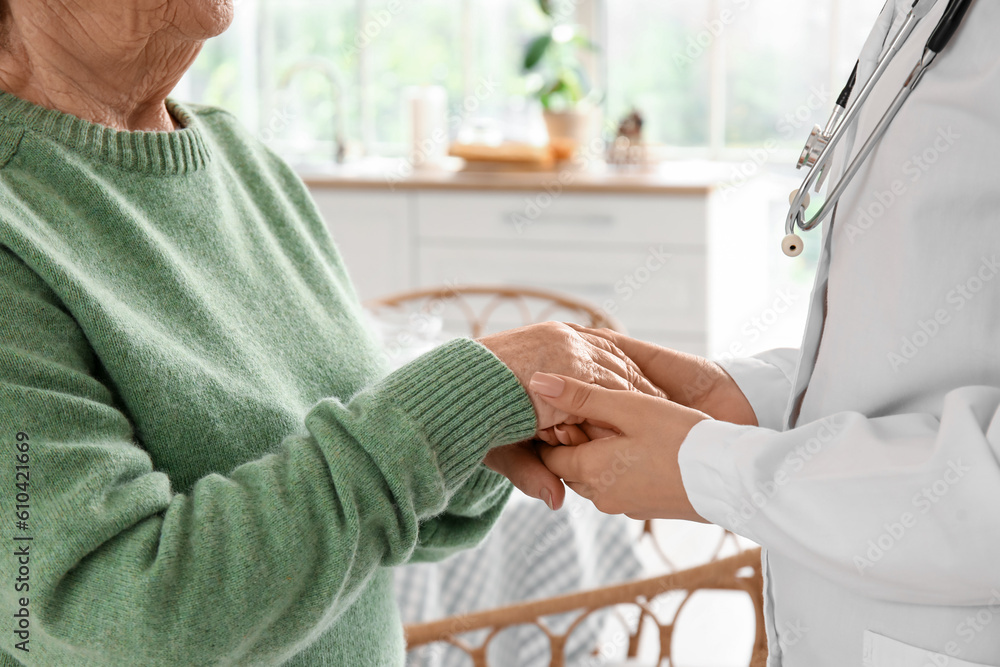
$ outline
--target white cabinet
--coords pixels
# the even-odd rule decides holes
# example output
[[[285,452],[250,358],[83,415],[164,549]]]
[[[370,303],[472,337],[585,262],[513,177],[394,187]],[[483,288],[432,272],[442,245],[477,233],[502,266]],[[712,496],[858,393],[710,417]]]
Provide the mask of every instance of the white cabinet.
[[[706,198],[702,196],[672,196],[570,193],[553,197],[544,192],[481,193],[424,191],[416,193],[418,230],[421,237],[510,241],[526,241],[559,244],[621,244],[630,246],[668,242],[672,244],[706,246],[706,227],[698,222],[706,218]]]
[[[385,189],[346,189],[315,186],[313,192],[363,299],[408,289],[452,283],[463,285],[517,285],[551,289],[586,299],[617,317],[633,335],[701,355],[707,352],[708,257],[707,253],[709,194],[635,194],[566,192],[556,196],[537,191],[441,190],[416,188],[392,192]]]
[[[366,299],[408,289],[412,283],[412,263],[413,241],[409,214],[410,198],[403,193],[349,190],[329,188],[313,188],[311,192],[330,230],[357,290]]]

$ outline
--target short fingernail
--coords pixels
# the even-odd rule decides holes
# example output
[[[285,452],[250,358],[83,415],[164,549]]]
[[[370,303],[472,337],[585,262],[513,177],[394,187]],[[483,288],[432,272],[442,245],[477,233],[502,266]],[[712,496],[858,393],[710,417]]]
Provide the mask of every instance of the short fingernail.
[[[565,429],[562,425],[554,426],[554,431],[558,441],[562,444],[566,445],[570,444],[571,440],[568,434]]]
[[[549,509],[554,511],[554,507],[551,494],[547,488],[543,488],[540,494],[543,500],[549,508]]]
[[[542,373],[535,373],[532,377],[529,383],[529,388],[534,391],[544,396],[555,398],[561,396],[564,390],[565,384],[563,379],[559,377]]]

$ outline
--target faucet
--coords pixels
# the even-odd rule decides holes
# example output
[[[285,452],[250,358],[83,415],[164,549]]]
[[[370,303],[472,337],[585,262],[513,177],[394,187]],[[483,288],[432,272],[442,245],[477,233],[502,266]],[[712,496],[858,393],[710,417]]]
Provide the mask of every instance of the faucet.
[[[284,72],[279,81],[278,86],[279,91],[285,90],[297,74],[304,71],[315,71],[324,76],[328,82],[331,90],[335,116],[334,131],[334,161],[339,164],[344,163],[346,151],[346,139],[344,114],[342,109],[344,87],[339,73],[335,65],[330,61],[321,57],[308,57],[296,62]]]

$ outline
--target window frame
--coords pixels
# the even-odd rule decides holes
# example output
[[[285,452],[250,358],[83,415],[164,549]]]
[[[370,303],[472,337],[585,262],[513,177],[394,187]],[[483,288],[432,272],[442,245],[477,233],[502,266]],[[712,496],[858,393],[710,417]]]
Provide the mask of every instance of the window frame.
[[[278,91],[273,37],[266,28],[270,14],[279,9],[270,0],[235,0],[239,10],[230,29],[239,32],[239,56],[243,64],[239,87],[245,108],[240,111],[244,121],[262,137],[273,131],[272,125],[276,112],[272,107]],[[648,146],[653,159],[702,159],[728,161],[744,159],[750,147],[726,146],[726,61],[727,35],[724,30],[708,47],[710,80],[709,87],[709,141],[708,145],[684,147],[656,144]],[[357,88],[349,97],[355,104],[360,127],[355,128],[363,155],[378,155],[406,150],[404,146],[379,142],[375,126],[375,110],[372,97],[373,81],[369,49],[361,48],[356,51],[353,70],[344,72],[348,81],[357,81]],[[476,70],[473,39],[475,34],[476,4],[485,0],[460,0],[462,33],[462,88],[466,96],[470,96],[482,74]],[[567,0],[574,6],[577,22],[589,38],[599,45],[608,43],[607,0]],[[828,24],[829,62],[838,62],[841,47],[840,28],[844,0],[828,0],[832,17]],[[606,89],[610,67],[604,50],[584,56],[584,65],[598,89]],[[366,24],[371,20],[371,0],[354,0],[357,22],[352,31],[355,37],[362,35]],[[706,0],[705,5],[706,18],[718,15],[722,6],[721,0]],[[799,151],[780,148],[772,154],[775,159],[796,160]],[[174,95],[190,97],[190,89],[183,78]],[[830,71],[830,90],[837,89],[836,73]],[[608,111],[604,100],[602,111]]]

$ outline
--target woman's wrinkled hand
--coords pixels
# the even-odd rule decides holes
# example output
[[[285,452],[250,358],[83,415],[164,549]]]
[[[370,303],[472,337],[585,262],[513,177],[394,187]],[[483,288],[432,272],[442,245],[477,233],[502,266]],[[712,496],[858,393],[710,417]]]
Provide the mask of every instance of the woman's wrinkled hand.
[[[566,493],[562,481],[543,464],[536,450],[546,442],[558,443],[559,433],[571,433],[569,437],[580,440],[587,431],[595,437],[607,434],[591,424],[577,427],[568,426],[582,423],[584,419],[548,402],[529,387],[530,378],[538,372],[559,374],[610,389],[641,395],[665,397],[663,391],[643,375],[637,365],[611,341],[604,337],[557,322],[550,322],[511,330],[477,340],[511,369],[524,387],[536,411],[540,441],[519,443],[493,449],[486,457],[485,465],[506,476],[525,494],[543,500],[553,509],[561,507]]]
[[[695,425],[711,416],[666,399],[634,392],[612,390],[559,375],[537,374],[531,381],[532,391],[556,409],[605,426],[605,436],[570,446],[538,445],[539,454],[551,473],[561,478],[578,494],[592,501],[600,511],[612,514],[625,514],[634,519],[665,518],[704,521],[693,508],[684,489],[678,462],[678,454],[681,444]]]
[[[540,431],[565,423],[580,423],[582,419],[542,401],[529,387],[530,378],[537,372],[560,374],[611,389],[627,390],[660,397],[665,395],[662,390],[647,378],[632,359],[607,338],[563,323],[546,322],[487,336],[478,340],[512,370],[526,390],[535,408]]]

